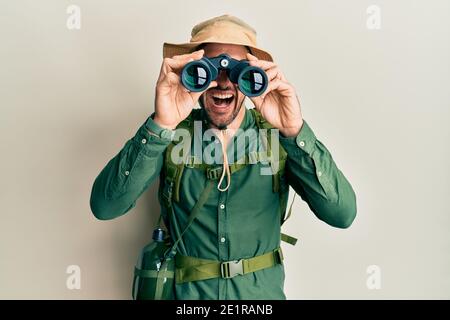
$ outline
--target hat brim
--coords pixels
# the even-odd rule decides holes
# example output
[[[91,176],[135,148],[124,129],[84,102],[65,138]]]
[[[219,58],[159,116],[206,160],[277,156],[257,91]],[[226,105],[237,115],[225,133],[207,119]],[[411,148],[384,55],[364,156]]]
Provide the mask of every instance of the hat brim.
[[[221,42],[216,40],[212,41],[192,42],[179,44],[169,43],[163,43],[163,58],[171,58],[176,55],[179,55],[191,53],[195,48],[201,44],[212,43],[233,44],[247,46],[251,48],[251,54],[255,56],[259,59],[273,62],[272,56],[266,51],[256,47],[247,44],[239,43]]]

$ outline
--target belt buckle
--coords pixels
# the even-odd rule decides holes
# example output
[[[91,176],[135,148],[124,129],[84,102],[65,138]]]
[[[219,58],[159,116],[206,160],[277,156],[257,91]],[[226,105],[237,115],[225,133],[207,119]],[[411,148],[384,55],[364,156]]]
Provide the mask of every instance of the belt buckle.
[[[237,275],[242,275],[244,274],[243,269],[243,265],[242,260],[238,260],[234,261],[229,261],[221,263],[220,268],[222,278],[226,278],[227,279],[235,277]]]

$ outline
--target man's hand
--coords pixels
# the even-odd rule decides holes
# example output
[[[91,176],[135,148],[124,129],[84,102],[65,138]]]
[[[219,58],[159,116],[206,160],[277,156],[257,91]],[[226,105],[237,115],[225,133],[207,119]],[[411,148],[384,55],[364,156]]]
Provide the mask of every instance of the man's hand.
[[[189,62],[196,60],[200,60],[203,56],[205,50],[200,50],[189,54],[180,55],[164,59],[161,68],[160,74],[156,85],[155,104],[155,112],[154,121],[163,128],[173,129],[189,115],[199,98],[203,92],[190,92],[181,84],[181,72],[184,66]],[[217,81],[212,81],[206,90],[217,85]]]
[[[301,113],[300,104],[294,88],[286,79],[275,63],[269,61],[261,60],[247,52],[247,58],[249,61],[250,65],[258,67],[264,70],[268,76],[269,82],[267,89],[261,96],[250,98],[256,108],[268,122],[280,131],[283,136],[288,137],[296,136],[299,132],[303,124],[303,119]]]

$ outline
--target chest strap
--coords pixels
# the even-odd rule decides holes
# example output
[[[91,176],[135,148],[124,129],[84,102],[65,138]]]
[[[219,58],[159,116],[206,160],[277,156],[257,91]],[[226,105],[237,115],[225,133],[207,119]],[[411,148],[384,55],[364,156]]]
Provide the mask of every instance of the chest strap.
[[[187,256],[183,256],[179,254],[175,257],[175,263],[176,267],[175,274],[175,280],[177,284],[187,282],[218,278],[220,277],[226,279],[232,278],[238,275],[243,275],[276,266],[275,265],[283,263],[283,255],[280,247],[273,251],[257,256],[251,258],[234,261],[229,261],[223,262],[212,260],[203,259]]]

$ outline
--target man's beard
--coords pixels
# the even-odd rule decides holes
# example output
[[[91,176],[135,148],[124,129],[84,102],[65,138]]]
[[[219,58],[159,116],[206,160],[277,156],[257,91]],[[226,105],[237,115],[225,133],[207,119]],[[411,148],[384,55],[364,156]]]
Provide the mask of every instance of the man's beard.
[[[238,104],[237,97],[234,102],[235,105],[233,110],[231,114],[225,119],[220,121],[220,122],[215,121],[211,116],[211,111],[205,107],[204,102],[204,98],[203,96],[199,98],[199,103],[204,112],[206,119],[208,123],[213,125],[219,129],[220,130],[226,129],[229,124],[233,122],[233,121],[238,115],[244,103],[244,99],[239,106],[237,106],[237,102]]]

